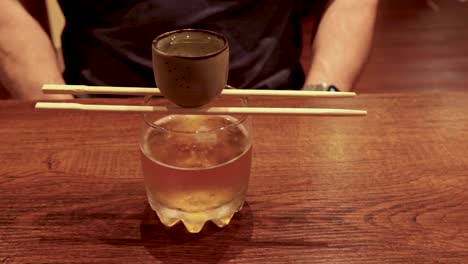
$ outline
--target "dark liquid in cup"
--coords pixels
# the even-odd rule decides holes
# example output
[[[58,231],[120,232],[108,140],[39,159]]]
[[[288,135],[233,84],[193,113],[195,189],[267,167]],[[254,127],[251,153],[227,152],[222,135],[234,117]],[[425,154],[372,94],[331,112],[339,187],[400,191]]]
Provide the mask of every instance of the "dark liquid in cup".
[[[156,48],[161,51],[169,55],[175,56],[186,57],[198,57],[216,53],[222,49],[225,45],[225,40],[216,35],[207,32],[193,31],[183,31],[174,33],[160,39],[156,44]]]

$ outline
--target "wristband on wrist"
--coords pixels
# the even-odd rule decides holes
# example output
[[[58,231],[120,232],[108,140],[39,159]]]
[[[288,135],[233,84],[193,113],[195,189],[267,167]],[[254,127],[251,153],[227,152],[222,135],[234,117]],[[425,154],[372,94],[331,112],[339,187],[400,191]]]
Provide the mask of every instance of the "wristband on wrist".
[[[329,85],[325,83],[322,83],[318,84],[306,84],[303,86],[303,90],[318,91],[323,91],[338,92],[340,91],[337,87],[333,85]]]

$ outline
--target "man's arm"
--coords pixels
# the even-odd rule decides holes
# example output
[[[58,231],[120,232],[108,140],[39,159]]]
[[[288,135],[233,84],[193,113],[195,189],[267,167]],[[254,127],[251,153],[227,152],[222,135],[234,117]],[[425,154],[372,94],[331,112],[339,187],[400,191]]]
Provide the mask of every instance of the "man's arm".
[[[19,1],[15,0],[0,0],[0,82],[9,92],[14,98],[21,99],[71,99],[72,97],[68,95],[42,95],[40,88],[45,83],[63,84],[64,82],[59,67],[58,61],[54,49],[48,36],[37,22],[25,9]]]
[[[331,0],[320,22],[319,27],[312,48],[312,59],[311,68],[306,79],[306,84],[315,84],[322,83],[333,84],[342,91],[348,91],[352,89],[360,74],[367,60],[370,51],[378,3],[378,0]]]

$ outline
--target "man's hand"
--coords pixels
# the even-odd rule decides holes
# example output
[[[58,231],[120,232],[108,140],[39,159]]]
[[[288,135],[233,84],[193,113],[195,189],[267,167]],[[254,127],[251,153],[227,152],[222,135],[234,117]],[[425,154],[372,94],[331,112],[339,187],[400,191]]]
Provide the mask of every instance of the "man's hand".
[[[306,79],[306,84],[310,84],[325,83],[334,85],[342,91],[348,91],[352,89],[360,74],[367,60],[370,51],[376,16],[378,4],[378,0],[331,0],[320,22],[318,30],[312,48],[312,59],[311,68]]]

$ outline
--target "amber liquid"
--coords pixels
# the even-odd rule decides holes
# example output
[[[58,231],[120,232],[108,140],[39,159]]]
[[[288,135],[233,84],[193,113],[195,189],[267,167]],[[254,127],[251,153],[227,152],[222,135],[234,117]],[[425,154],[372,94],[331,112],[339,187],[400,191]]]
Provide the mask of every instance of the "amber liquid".
[[[236,120],[231,117],[223,116],[170,116],[154,123],[165,129],[156,129],[150,128],[146,131],[141,148],[143,173],[149,202],[152,208],[158,215],[163,224],[171,226],[181,220],[190,232],[199,232],[206,221],[211,220],[220,227],[229,223],[234,213],[242,207],[247,189],[250,174],[251,162],[251,141],[247,131],[242,125],[232,125]],[[218,127],[226,127],[221,130],[212,130]],[[186,131],[198,131],[198,133],[186,133]],[[167,132],[176,130],[185,132]]]

